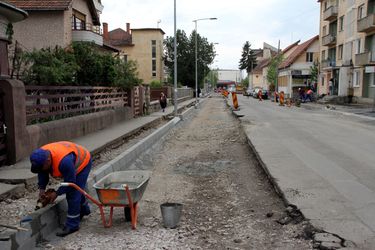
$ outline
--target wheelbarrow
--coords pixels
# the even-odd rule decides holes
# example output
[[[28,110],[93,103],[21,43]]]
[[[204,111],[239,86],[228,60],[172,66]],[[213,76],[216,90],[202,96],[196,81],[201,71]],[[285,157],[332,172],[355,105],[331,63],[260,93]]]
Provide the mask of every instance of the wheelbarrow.
[[[132,229],[136,229],[138,211],[138,201],[141,199],[146,188],[152,171],[136,170],[131,170],[127,171],[120,171],[111,173],[107,175],[92,186],[96,189],[99,201],[95,199],[85,191],[75,184],[66,182],[59,184],[62,186],[68,186],[74,188],[83,194],[88,199],[99,207],[102,221],[105,228],[108,228],[112,226],[113,210],[114,207],[123,207],[126,221],[131,221]],[[110,206],[110,214],[107,222],[104,211],[104,207]]]

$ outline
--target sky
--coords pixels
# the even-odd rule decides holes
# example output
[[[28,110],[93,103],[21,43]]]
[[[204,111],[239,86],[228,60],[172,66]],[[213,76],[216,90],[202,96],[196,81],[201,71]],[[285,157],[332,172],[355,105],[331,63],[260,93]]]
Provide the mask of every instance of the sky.
[[[212,0],[176,0],[177,10],[177,28],[185,31],[189,36],[195,27],[193,20],[204,18],[217,18],[217,20],[203,20],[197,22],[197,30],[200,35],[206,37],[210,43],[219,43],[214,47],[217,55],[211,67],[223,69],[237,69],[241,56],[242,48],[245,42],[249,40],[252,49],[262,48],[264,42],[277,47],[279,39],[281,50],[297,40],[306,41],[319,33],[319,3],[315,0]],[[107,22],[110,30],[118,28],[126,29],[126,23],[130,23],[131,28],[155,28],[159,27],[166,33],[165,37],[174,35],[174,0],[101,0],[104,7],[100,22]]]

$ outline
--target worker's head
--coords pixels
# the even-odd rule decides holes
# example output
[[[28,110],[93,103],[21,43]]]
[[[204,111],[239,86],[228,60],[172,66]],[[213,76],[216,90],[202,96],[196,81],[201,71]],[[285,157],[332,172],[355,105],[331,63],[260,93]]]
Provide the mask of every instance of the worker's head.
[[[49,170],[51,165],[51,160],[50,153],[48,150],[40,149],[35,149],[30,156],[31,168],[31,172],[34,173],[40,173]]]

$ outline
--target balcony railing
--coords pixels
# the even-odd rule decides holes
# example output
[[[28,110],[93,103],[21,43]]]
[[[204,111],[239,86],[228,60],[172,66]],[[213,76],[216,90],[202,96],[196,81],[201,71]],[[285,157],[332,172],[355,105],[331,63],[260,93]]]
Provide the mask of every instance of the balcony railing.
[[[370,32],[375,31],[375,14],[373,13],[365,17],[359,20],[358,19],[357,26],[358,32]]]
[[[322,41],[322,45],[325,46],[331,46],[336,44],[336,35],[332,34],[327,34],[329,35],[323,36]]]
[[[331,6],[325,10],[323,14],[323,19],[326,21],[331,21],[337,19],[338,13],[338,6]]]
[[[363,52],[365,53],[356,54],[356,64],[360,66],[368,65],[371,64],[375,64],[375,53],[373,52]]]
[[[321,62],[322,68],[329,68],[334,67],[336,66],[336,62],[335,60],[327,59],[326,60],[322,60],[322,64]]]
[[[72,23],[72,31],[73,29],[72,36],[72,41],[95,42],[94,43],[100,46],[104,45],[103,44],[103,38],[101,34],[101,31],[99,26],[93,26],[92,24],[84,23],[75,23],[77,24]]]

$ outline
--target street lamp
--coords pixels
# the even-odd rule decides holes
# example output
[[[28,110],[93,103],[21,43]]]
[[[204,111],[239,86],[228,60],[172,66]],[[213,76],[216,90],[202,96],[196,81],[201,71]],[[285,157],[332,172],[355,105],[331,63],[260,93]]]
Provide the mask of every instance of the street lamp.
[[[202,19],[197,19],[192,21],[195,22],[195,87],[196,101],[195,105],[197,108],[198,102],[198,71],[197,66],[198,68],[197,45],[197,23],[198,21],[209,20],[217,20],[217,18],[200,18]]]
[[[177,47],[176,28],[176,0],[174,0],[174,114],[176,118],[178,114],[177,93]]]

